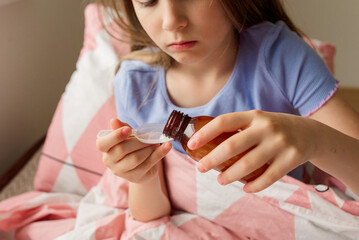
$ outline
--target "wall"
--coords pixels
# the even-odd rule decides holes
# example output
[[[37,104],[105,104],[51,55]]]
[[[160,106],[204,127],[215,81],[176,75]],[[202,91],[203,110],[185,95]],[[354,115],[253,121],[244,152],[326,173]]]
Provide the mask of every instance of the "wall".
[[[0,121],[0,176],[37,140],[45,134],[50,123],[53,112],[66,84],[75,68],[75,64],[81,48],[83,37],[83,10],[85,5],[85,1],[63,0],[21,0],[0,7],[0,110],[1,114]]]
[[[339,81],[340,79],[340,86],[345,87],[359,87],[359,28],[357,25],[359,22],[359,0],[354,0],[284,0],[288,11],[294,21],[308,36],[335,44],[337,49],[335,61],[336,67],[336,76]]]

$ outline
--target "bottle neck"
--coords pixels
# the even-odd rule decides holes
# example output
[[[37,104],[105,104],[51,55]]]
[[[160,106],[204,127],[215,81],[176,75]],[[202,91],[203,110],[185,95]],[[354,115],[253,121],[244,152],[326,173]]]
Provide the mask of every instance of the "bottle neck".
[[[172,138],[176,141],[181,141],[184,132],[191,119],[189,116],[179,111],[173,110],[170,116],[167,121],[163,131],[163,134],[168,137]]]

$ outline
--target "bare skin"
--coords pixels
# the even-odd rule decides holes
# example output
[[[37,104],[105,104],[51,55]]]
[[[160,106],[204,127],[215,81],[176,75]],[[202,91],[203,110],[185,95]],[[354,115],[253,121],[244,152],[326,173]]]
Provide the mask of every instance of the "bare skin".
[[[171,206],[168,197],[162,170],[162,158],[168,153],[172,146],[170,142],[160,145],[162,146],[145,144],[140,142],[135,137],[129,137],[132,129],[126,124],[117,119],[111,120],[111,128],[115,131],[97,140],[97,148],[103,152],[103,161],[106,166],[111,169],[114,174],[129,181],[129,207],[134,218],[137,220],[145,222],[168,215],[170,214]]]
[[[232,157],[248,150],[250,151],[232,166],[218,176],[218,181],[224,185],[240,179],[270,161],[268,169],[259,177],[253,181],[246,184],[244,188],[247,192],[257,192],[266,188],[298,166],[309,161],[319,168],[336,177],[349,187],[353,192],[359,195],[359,177],[357,173],[359,169],[359,115],[338,96],[336,95],[324,105],[324,106],[307,118],[287,114],[264,112],[255,110],[246,112],[231,113],[219,116],[206,125],[195,134],[188,143],[189,149],[197,149],[221,133],[241,129],[242,131],[225,141],[200,161],[197,167],[201,172],[205,172]]]

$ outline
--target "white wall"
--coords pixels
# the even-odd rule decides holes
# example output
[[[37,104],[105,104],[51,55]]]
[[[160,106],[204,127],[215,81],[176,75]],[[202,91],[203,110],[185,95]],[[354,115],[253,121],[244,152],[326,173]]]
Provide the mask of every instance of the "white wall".
[[[21,0],[13,3],[0,6],[0,119],[0,176],[38,139],[45,134],[49,125],[57,103],[73,71],[82,45],[83,35],[83,11],[86,1],[62,0]]]
[[[359,87],[359,4],[359,0],[284,0],[286,2],[287,9],[295,23],[310,37],[315,38],[335,44],[337,49],[335,60],[336,77],[340,82],[340,86],[351,87]]]

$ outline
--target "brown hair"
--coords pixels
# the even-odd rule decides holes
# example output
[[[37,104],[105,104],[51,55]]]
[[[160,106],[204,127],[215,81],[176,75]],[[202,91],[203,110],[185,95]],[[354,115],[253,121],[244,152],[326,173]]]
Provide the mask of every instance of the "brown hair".
[[[131,46],[131,50],[129,54],[125,56],[122,60],[129,59],[136,59],[144,61],[150,64],[159,65],[168,68],[172,65],[173,59],[161,50],[157,51],[140,51],[144,48],[148,47],[151,49],[156,46],[155,44],[146,33],[138,20],[133,7],[132,0],[98,0],[96,1],[107,9],[106,14],[110,14],[112,18],[116,19],[116,23],[128,34],[125,37],[119,40],[128,42]],[[274,23],[280,20],[286,23],[289,28],[300,36],[305,36],[295,25],[288,16],[284,9],[281,0],[214,0],[220,2],[229,19],[237,30],[238,35],[243,30],[261,22],[268,21]]]

